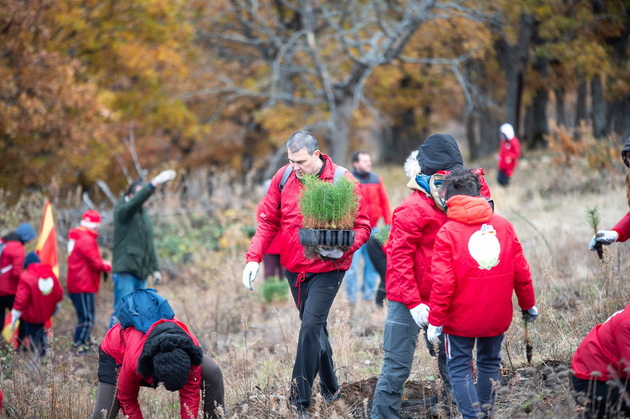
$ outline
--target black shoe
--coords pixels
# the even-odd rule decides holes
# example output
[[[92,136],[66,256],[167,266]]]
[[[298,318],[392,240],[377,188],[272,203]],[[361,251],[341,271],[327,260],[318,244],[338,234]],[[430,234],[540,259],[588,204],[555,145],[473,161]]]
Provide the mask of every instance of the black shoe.
[[[324,399],[326,403],[332,403],[339,398],[340,394],[341,388],[339,388],[332,394],[331,394],[327,392],[322,392],[321,394]]]

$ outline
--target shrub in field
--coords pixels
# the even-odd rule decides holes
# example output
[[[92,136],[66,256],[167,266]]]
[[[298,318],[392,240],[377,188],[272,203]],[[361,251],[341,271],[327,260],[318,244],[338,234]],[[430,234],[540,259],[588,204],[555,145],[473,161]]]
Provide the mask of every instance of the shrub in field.
[[[261,288],[261,295],[263,303],[270,303],[278,301],[285,301],[287,298],[287,294],[289,286],[287,281],[280,279],[276,277],[270,277],[265,280]]]

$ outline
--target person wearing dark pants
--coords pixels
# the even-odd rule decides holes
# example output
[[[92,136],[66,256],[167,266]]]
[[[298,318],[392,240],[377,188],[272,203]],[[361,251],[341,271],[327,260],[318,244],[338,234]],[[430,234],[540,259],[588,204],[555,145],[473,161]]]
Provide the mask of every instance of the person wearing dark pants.
[[[314,274],[307,274],[303,282],[298,284],[298,275],[287,271],[286,275],[302,322],[298,339],[297,354],[292,375],[291,396],[295,404],[309,405],[312,385],[318,372],[320,379],[320,391],[325,400],[331,400],[339,387],[335,373],[331,347],[328,339],[327,320],[330,309],[341,284],[344,275],[344,271],[336,271]]]
[[[365,202],[361,197],[356,180],[349,171],[337,165],[319,150],[317,139],[309,132],[299,131],[292,134],[286,145],[289,162],[274,175],[262,205],[258,226],[246,256],[246,265],[242,276],[243,285],[251,291],[264,255],[276,237],[282,237],[281,263],[286,269],[286,274],[302,322],[293,373],[292,391],[290,401],[301,418],[307,418],[312,384],[316,375],[320,374],[322,395],[332,401],[338,388],[327,331],[327,317],[344,275],[352,263],[352,255],[368,240],[371,229]],[[299,200],[303,188],[302,181],[307,174],[315,176],[322,182],[333,183],[342,176],[355,183],[354,193],[357,197],[358,205],[353,227],[355,236],[353,245],[348,249],[318,247],[316,257],[307,258],[299,237],[299,231],[303,223]]]
[[[366,246],[369,257],[375,269],[378,273],[380,277],[380,283],[376,289],[375,300],[375,305],[382,308],[384,305],[384,301],[386,297],[386,273],[387,257],[381,244],[373,235],[367,242]]]
[[[76,326],[73,340],[75,349],[76,347],[79,352],[84,352],[89,348],[91,333],[94,327],[95,299],[95,293],[70,293],[69,295],[77,314],[77,326]]]

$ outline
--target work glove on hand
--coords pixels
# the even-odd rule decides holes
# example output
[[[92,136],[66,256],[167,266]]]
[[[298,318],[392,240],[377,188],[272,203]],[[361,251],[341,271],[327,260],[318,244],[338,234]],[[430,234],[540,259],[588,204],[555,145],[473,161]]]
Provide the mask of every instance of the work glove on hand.
[[[165,170],[158,174],[151,182],[154,186],[157,186],[166,182],[172,180],[176,177],[176,172],[173,170]]]
[[[426,333],[427,338],[431,344],[438,342],[438,338],[442,333],[442,326],[436,326],[429,324]]]
[[[11,325],[11,330],[15,330],[15,326],[20,317],[22,312],[18,310],[12,308],[11,313],[12,320]]]
[[[338,249],[327,250],[322,248],[323,247],[318,247],[317,250],[320,255],[327,258],[334,259],[338,259],[342,257],[344,253],[342,250]]]
[[[589,250],[596,250],[597,245],[609,245],[618,240],[619,236],[617,232],[613,230],[599,230],[595,236],[592,239],[589,244]]]
[[[255,262],[248,262],[243,272],[243,283],[245,287],[251,291],[253,291],[252,283],[256,278],[259,268],[259,263]]]
[[[522,312],[522,316],[523,320],[527,322],[531,322],[535,321],[538,317],[538,311],[535,305],[533,307],[527,310],[521,310]]]
[[[421,328],[425,327],[428,323],[429,307],[425,304],[422,303],[409,310],[413,319],[417,325]]]
[[[155,286],[159,285],[162,281],[161,271],[155,271],[152,275],[153,281],[153,285]]]

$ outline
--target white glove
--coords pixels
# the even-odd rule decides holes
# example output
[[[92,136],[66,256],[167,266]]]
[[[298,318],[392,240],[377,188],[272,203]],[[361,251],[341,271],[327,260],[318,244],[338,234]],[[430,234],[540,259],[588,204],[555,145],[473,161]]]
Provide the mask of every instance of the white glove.
[[[11,313],[12,320],[11,325],[11,330],[15,330],[15,326],[20,317],[22,312],[18,310],[12,308]]]
[[[255,262],[248,262],[243,272],[243,283],[245,287],[251,291],[253,291],[252,283],[256,278],[259,268],[259,263]]]
[[[432,343],[433,343],[437,342],[439,337],[442,333],[442,326],[436,326],[429,324],[426,332],[428,341]]]
[[[322,248],[323,247],[318,247],[317,250],[320,255],[327,258],[334,259],[338,259],[342,257],[344,253],[342,250],[338,249],[327,250]]]
[[[173,170],[165,170],[158,174],[151,182],[154,186],[157,186],[166,182],[172,180],[176,177],[176,172]]]
[[[412,317],[417,325],[422,328],[428,324],[429,307],[425,304],[422,303],[409,310],[412,316]]]
[[[522,310],[522,316],[523,320],[527,322],[531,322],[535,321],[538,317],[538,311],[535,305],[533,307],[527,310]]]
[[[604,245],[609,245],[618,240],[619,236],[617,232],[613,230],[599,230],[595,236],[592,239],[589,244],[589,250],[595,250],[597,244]]]
[[[162,277],[160,271],[155,271],[152,275],[153,281],[153,285],[156,286],[160,284],[162,280]]]

